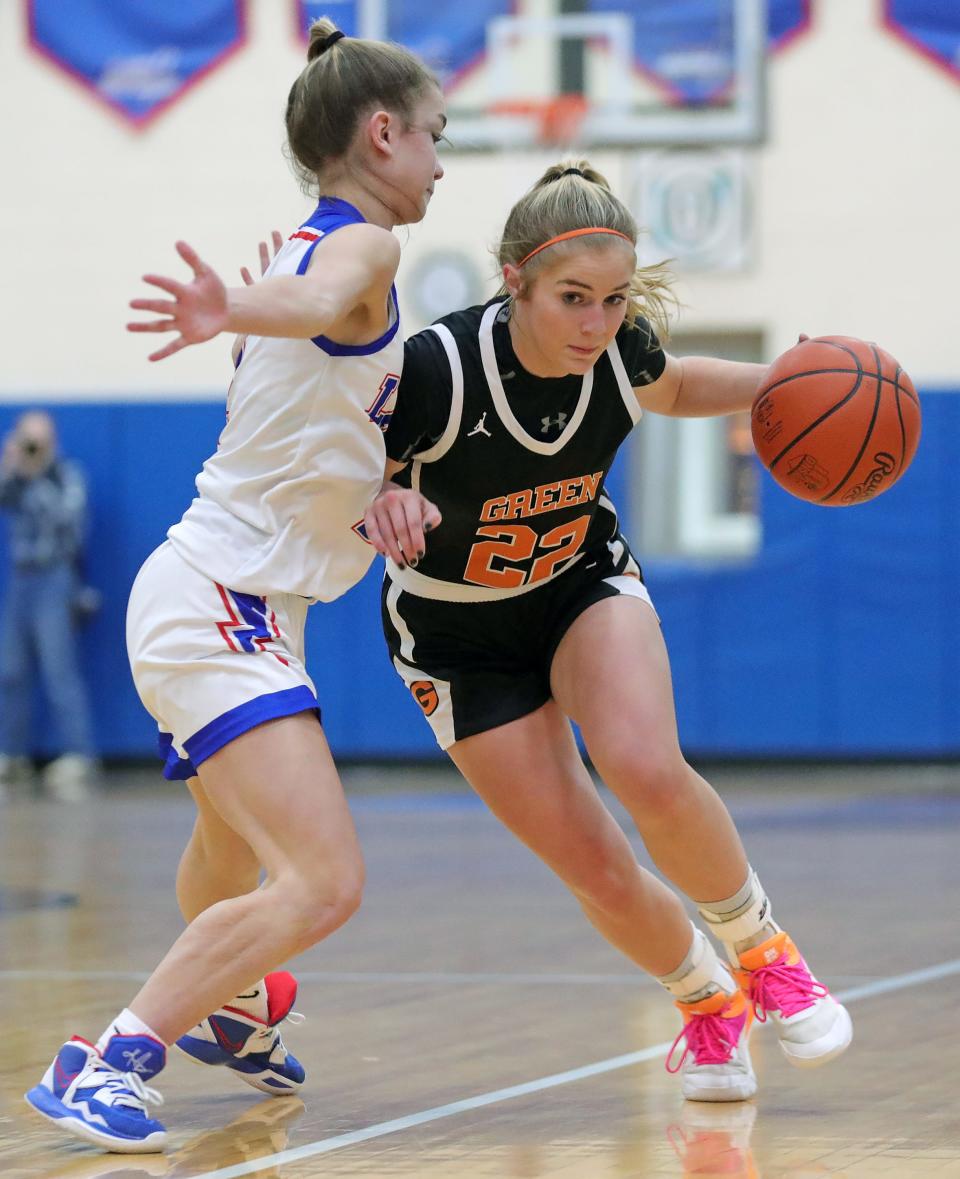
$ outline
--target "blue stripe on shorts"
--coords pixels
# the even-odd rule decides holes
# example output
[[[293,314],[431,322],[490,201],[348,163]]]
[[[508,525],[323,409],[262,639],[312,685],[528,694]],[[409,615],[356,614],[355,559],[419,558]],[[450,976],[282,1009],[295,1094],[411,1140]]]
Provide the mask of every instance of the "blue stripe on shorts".
[[[161,732],[158,738],[159,755],[164,762],[163,776],[170,780],[184,780],[196,776],[198,766],[235,738],[265,721],[312,710],[320,717],[318,702],[312,691],[305,684],[256,697],[220,715],[183,742],[189,757],[181,758],[173,745],[171,733]]]

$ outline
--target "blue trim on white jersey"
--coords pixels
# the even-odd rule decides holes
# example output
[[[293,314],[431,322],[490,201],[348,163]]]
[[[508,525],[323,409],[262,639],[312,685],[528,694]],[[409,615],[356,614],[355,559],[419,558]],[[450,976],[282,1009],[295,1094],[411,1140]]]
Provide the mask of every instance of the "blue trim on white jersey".
[[[361,345],[348,345],[339,343],[321,335],[312,338],[312,342],[330,356],[355,356],[372,354],[382,349],[391,342],[399,329],[400,319],[396,288],[391,285],[391,295],[394,307],[395,316],[393,324],[382,336],[369,343]]]
[[[326,223],[330,218],[334,218],[343,223],[366,222],[365,218],[358,208],[344,199],[327,196],[320,196],[317,207],[305,224],[317,229],[326,230],[330,227]]]
[[[321,197],[317,207],[312,215],[300,228],[310,228],[315,230],[321,235],[308,246],[297,267],[296,274],[301,277],[306,271],[313,252],[320,240],[337,229],[349,224],[366,223],[366,220],[356,207],[339,198]]]
[[[321,240],[337,229],[349,224],[366,223],[364,217],[354,206],[338,198],[323,197],[311,218],[300,228],[311,227],[324,235],[309,244],[298,264],[296,273],[299,277],[305,274],[313,252]],[[349,345],[336,342],[323,335],[311,338],[313,343],[330,356],[357,356],[374,354],[390,343],[399,329],[400,317],[396,288],[391,285],[391,295],[395,315],[394,322],[381,337],[369,343],[360,345]]]
[[[318,237],[309,244],[302,257],[295,272],[297,276],[303,276],[307,269],[312,254],[316,247],[322,239],[322,237]]]
[[[173,780],[185,780],[196,775],[198,767],[211,756],[237,737],[266,721],[307,711],[315,711],[319,722],[320,710],[314,693],[303,684],[295,687],[261,695],[231,709],[217,717],[184,741],[188,757],[182,759],[174,748],[171,734],[160,732],[158,740],[161,758],[165,761],[164,777]]]

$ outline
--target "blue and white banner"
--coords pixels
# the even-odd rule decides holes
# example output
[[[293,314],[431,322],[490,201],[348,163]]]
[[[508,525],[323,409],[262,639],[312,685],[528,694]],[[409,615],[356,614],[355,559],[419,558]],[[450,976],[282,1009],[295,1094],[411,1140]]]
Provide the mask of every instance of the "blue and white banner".
[[[60,0],[27,0],[29,32],[32,47],[134,125],[142,128],[245,43],[245,0],[190,0],[189,4],[158,0],[75,0],[66,5]]]
[[[811,0],[768,0],[767,5],[768,35],[768,47],[771,53],[776,53],[794,40],[799,35],[809,30],[811,23]]]
[[[510,15],[516,11],[516,4],[511,0],[475,0],[462,4],[437,4],[435,0],[404,0],[401,4],[389,5],[389,36],[417,53],[439,77],[444,86],[455,85],[471,69],[481,61],[485,53],[487,24],[496,17]]]
[[[734,0],[588,0],[588,11],[595,13],[625,13],[632,18],[634,34],[633,54],[636,68],[667,95],[670,101],[680,104],[708,104],[726,94],[735,80]],[[772,53],[810,26],[810,0],[767,0],[768,46]]]
[[[733,79],[735,59],[731,0],[588,0],[588,11],[595,13],[626,13],[633,21],[633,54],[636,69],[663,91],[672,103],[693,104],[710,102],[728,89]]]
[[[956,81],[960,81],[960,4],[955,0],[884,0],[884,23],[893,34],[929,59],[934,64],[949,73]]]

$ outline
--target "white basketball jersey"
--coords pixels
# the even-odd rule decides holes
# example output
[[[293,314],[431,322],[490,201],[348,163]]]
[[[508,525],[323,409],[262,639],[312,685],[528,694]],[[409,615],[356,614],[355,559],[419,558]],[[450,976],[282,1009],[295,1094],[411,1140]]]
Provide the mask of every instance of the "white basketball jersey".
[[[227,422],[214,455],[206,461],[196,483],[198,494],[179,523],[168,530],[169,539],[181,556],[196,569],[231,589],[260,596],[280,592],[328,601],[340,596],[364,575],[376,552],[362,537],[362,516],[381,486],[385,461],[384,435],[395,404],[403,354],[396,294],[392,289],[389,329],[377,341],[361,346],[341,345],[322,336],[311,339],[246,337],[227,399]],[[312,217],[283,245],[267,274],[304,274],[314,249],[330,232],[364,218],[345,201],[324,197]]]

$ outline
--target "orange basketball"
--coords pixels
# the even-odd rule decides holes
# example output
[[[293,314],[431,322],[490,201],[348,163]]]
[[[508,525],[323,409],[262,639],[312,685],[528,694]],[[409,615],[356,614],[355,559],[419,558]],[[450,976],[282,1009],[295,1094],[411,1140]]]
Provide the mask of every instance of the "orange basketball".
[[[902,476],[914,457],[921,432],[920,402],[912,382],[895,359],[875,344],[851,337],[825,336],[802,341],[776,359],[766,373],[752,408],[752,439],[761,462],[781,486],[798,498],[827,506],[849,507],[882,494]]]

